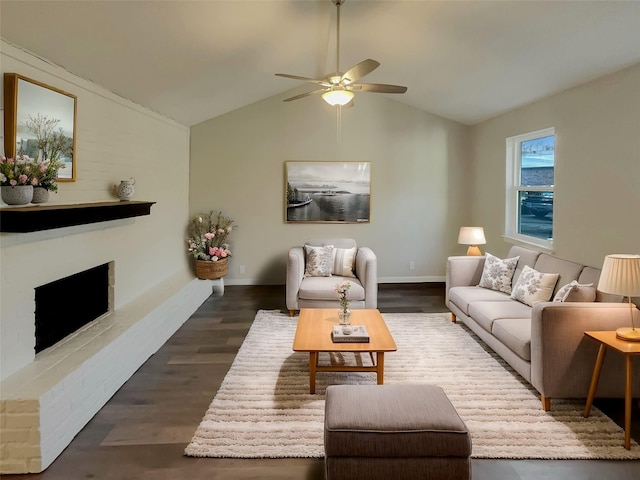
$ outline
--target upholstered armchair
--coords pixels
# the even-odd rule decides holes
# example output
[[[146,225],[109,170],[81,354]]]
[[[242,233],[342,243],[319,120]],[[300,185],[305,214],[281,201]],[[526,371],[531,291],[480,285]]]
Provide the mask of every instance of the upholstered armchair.
[[[369,247],[358,247],[354,239],[346,238],[315,238],[307,241],[304,246],[293,247],[289,250],[287,262],[286,293],[286,304],[291,316],[302,308],[339,308],[339,299],[334,289],[335,285],[347,280],[352,284],[349,291],[349,304],[351,309],[360,308],[377,309],[377,257]]]

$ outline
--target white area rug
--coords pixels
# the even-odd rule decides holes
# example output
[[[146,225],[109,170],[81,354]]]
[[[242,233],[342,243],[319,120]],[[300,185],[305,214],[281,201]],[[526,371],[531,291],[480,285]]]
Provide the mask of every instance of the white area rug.
[[[474,458],[582,459],[640,459],[640,448],[634,441],[630,452],[623,447],[624,431],[595,407],[588,419],[582,417],[583,401],[552,401],[552,412],[543,412],[537,392],[497,356],[485,351],[477,338],[464,325],[451,323],[449,314],[383,314],[399,350],[385,355],[385,384],[404,383],[425,383],[441,385],[471,431]],[[308,354],[291,351],[297,319],[281,313],[261,310],[258,314],[234,362],[185,452],[188,456],[250,458],[323,457],[324,393],[327,385],[341,383],[375,384],[375,373],[318,373],[316,395],[309,394]],[[370,362],[369,355],[339,354],[321,355],[321,362]]]

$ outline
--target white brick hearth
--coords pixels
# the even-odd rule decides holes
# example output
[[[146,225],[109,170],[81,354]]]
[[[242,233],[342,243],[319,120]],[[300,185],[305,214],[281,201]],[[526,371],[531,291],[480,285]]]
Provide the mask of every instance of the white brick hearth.
[[[186,273],[164,282],[125,306],[89,324],[52,347],[39,353],[33,362],[0,382],[0,427],[2,431],[0,459],[0,474],[40,472],[50,465],[84,426],[122,385],[189,317],[212,292],[214,282],[196,279]]]

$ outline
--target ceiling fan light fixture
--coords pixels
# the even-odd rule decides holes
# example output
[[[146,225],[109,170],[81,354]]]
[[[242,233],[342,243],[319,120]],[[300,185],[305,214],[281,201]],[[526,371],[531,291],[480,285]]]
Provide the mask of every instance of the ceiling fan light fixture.
[[[332,106],[338,105],[343,106],[350,102],[353,98],[355,94],[350,91],[342,89],[334,89],[336,90],[331,90],[324,93],[322,95],[323,100]]]
[[[356,95],[351,91],[381,93],[403,93],[407,92],[407,87],[387,84],[365,83],[359,83],[360,79],[373,71],[380,66],[379,62],[369,58],[353,66],[345,72],[340,72],[340,7],[346,0],[331,0],[336,6],[336,69],[334,73],[322,78],[312,78],[276,72],[276,76],[304,81],[321,87],[314,90],[282,100],[286,102],[321,93],[324,101],[332,106],[344,106],[348,104],[353,107],[352,99]]]

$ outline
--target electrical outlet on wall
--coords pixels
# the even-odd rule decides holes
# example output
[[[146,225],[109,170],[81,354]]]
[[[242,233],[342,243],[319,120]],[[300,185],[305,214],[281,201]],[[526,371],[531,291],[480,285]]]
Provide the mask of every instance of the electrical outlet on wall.
[[[246,269],[244,265],[240,265],[239,268],[239,272],[240,274],[244,274],[246,273]]]
[[[415,263],[413,260],[409,262],[409,269],[411,270],[415,270]]]

